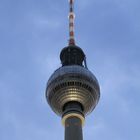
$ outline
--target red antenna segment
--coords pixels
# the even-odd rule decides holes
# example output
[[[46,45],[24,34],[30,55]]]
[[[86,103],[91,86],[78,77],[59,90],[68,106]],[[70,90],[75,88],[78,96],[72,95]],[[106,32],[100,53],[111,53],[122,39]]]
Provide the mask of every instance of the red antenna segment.
[[[72,46],[70,45],[75,45],[74,32],[74,20],[75,16],[74,11],[74,0],[69,0],[70,9],[69,14],[69,45]]]

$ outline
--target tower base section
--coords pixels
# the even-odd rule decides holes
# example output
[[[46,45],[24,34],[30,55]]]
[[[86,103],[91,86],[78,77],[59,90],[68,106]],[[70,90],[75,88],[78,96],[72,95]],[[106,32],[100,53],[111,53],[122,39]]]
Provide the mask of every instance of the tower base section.
[[[76,102],[72,101],[74,102],[69,102],[63,107],[63,111],[62,122],[65,127],[65,140],[83,140],[82,127],[82,126],[84,123],[85,118],[84,117],[83,112],[82,114],[83,109],[82,105],[80,103]]]
[[[82,123],[80,118],[78,117],[74,116],[72,117],[68,117],[65,121],[65,140],[83,140],[82,127]]]

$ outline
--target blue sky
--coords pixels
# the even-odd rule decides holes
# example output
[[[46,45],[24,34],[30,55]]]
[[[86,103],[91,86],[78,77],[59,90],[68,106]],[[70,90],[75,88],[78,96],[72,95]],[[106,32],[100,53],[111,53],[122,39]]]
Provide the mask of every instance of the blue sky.
[[[68,38],[68,0],[0,0],[0,85],[0,140],[55,140],[62,140],[64,136],[64,129],[61,123],[61,119],[52,112],[45,99],[45,93],[46,83],[49,77],[60,65],[59,54],[62,48],[67,46]],[[140,140],[140,92],[140,62],[140,0],[75,0],[75,10],[76,14],[75,29],[76,43],[83,49],[87,56],[88,66],[91,71],[95,74],[101,86],[101,96],[100,101],[96,108],[91,115],[87,116],[84,131],[84,140],[103,140]]]

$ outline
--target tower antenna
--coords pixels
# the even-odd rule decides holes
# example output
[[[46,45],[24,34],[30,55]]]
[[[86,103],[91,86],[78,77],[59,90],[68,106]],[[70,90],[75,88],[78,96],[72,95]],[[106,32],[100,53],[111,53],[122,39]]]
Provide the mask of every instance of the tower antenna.
[[[70,11],[69,12],[69,46],[74,45],[75,45],[74,31],[74,21],[75,17],[74,10],[74,0],[69,0]]]

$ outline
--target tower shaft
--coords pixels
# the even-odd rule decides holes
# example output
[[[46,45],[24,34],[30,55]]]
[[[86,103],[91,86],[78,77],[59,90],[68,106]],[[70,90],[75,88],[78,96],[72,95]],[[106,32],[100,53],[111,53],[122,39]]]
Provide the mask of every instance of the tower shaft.
[[[82,124],[81,120],[77,117],[70,117],[66,119],[65,124],[65,140],[83,140],[82,128]]]
[[[66,104],[63,109],[64,109],[64,112],[62,117],[62,121],[65,127],[65,140],[83,140],[82,126],[84,121],[84,116],[82,112],[83,108],[80,103],[76,102],[70,102]]]

